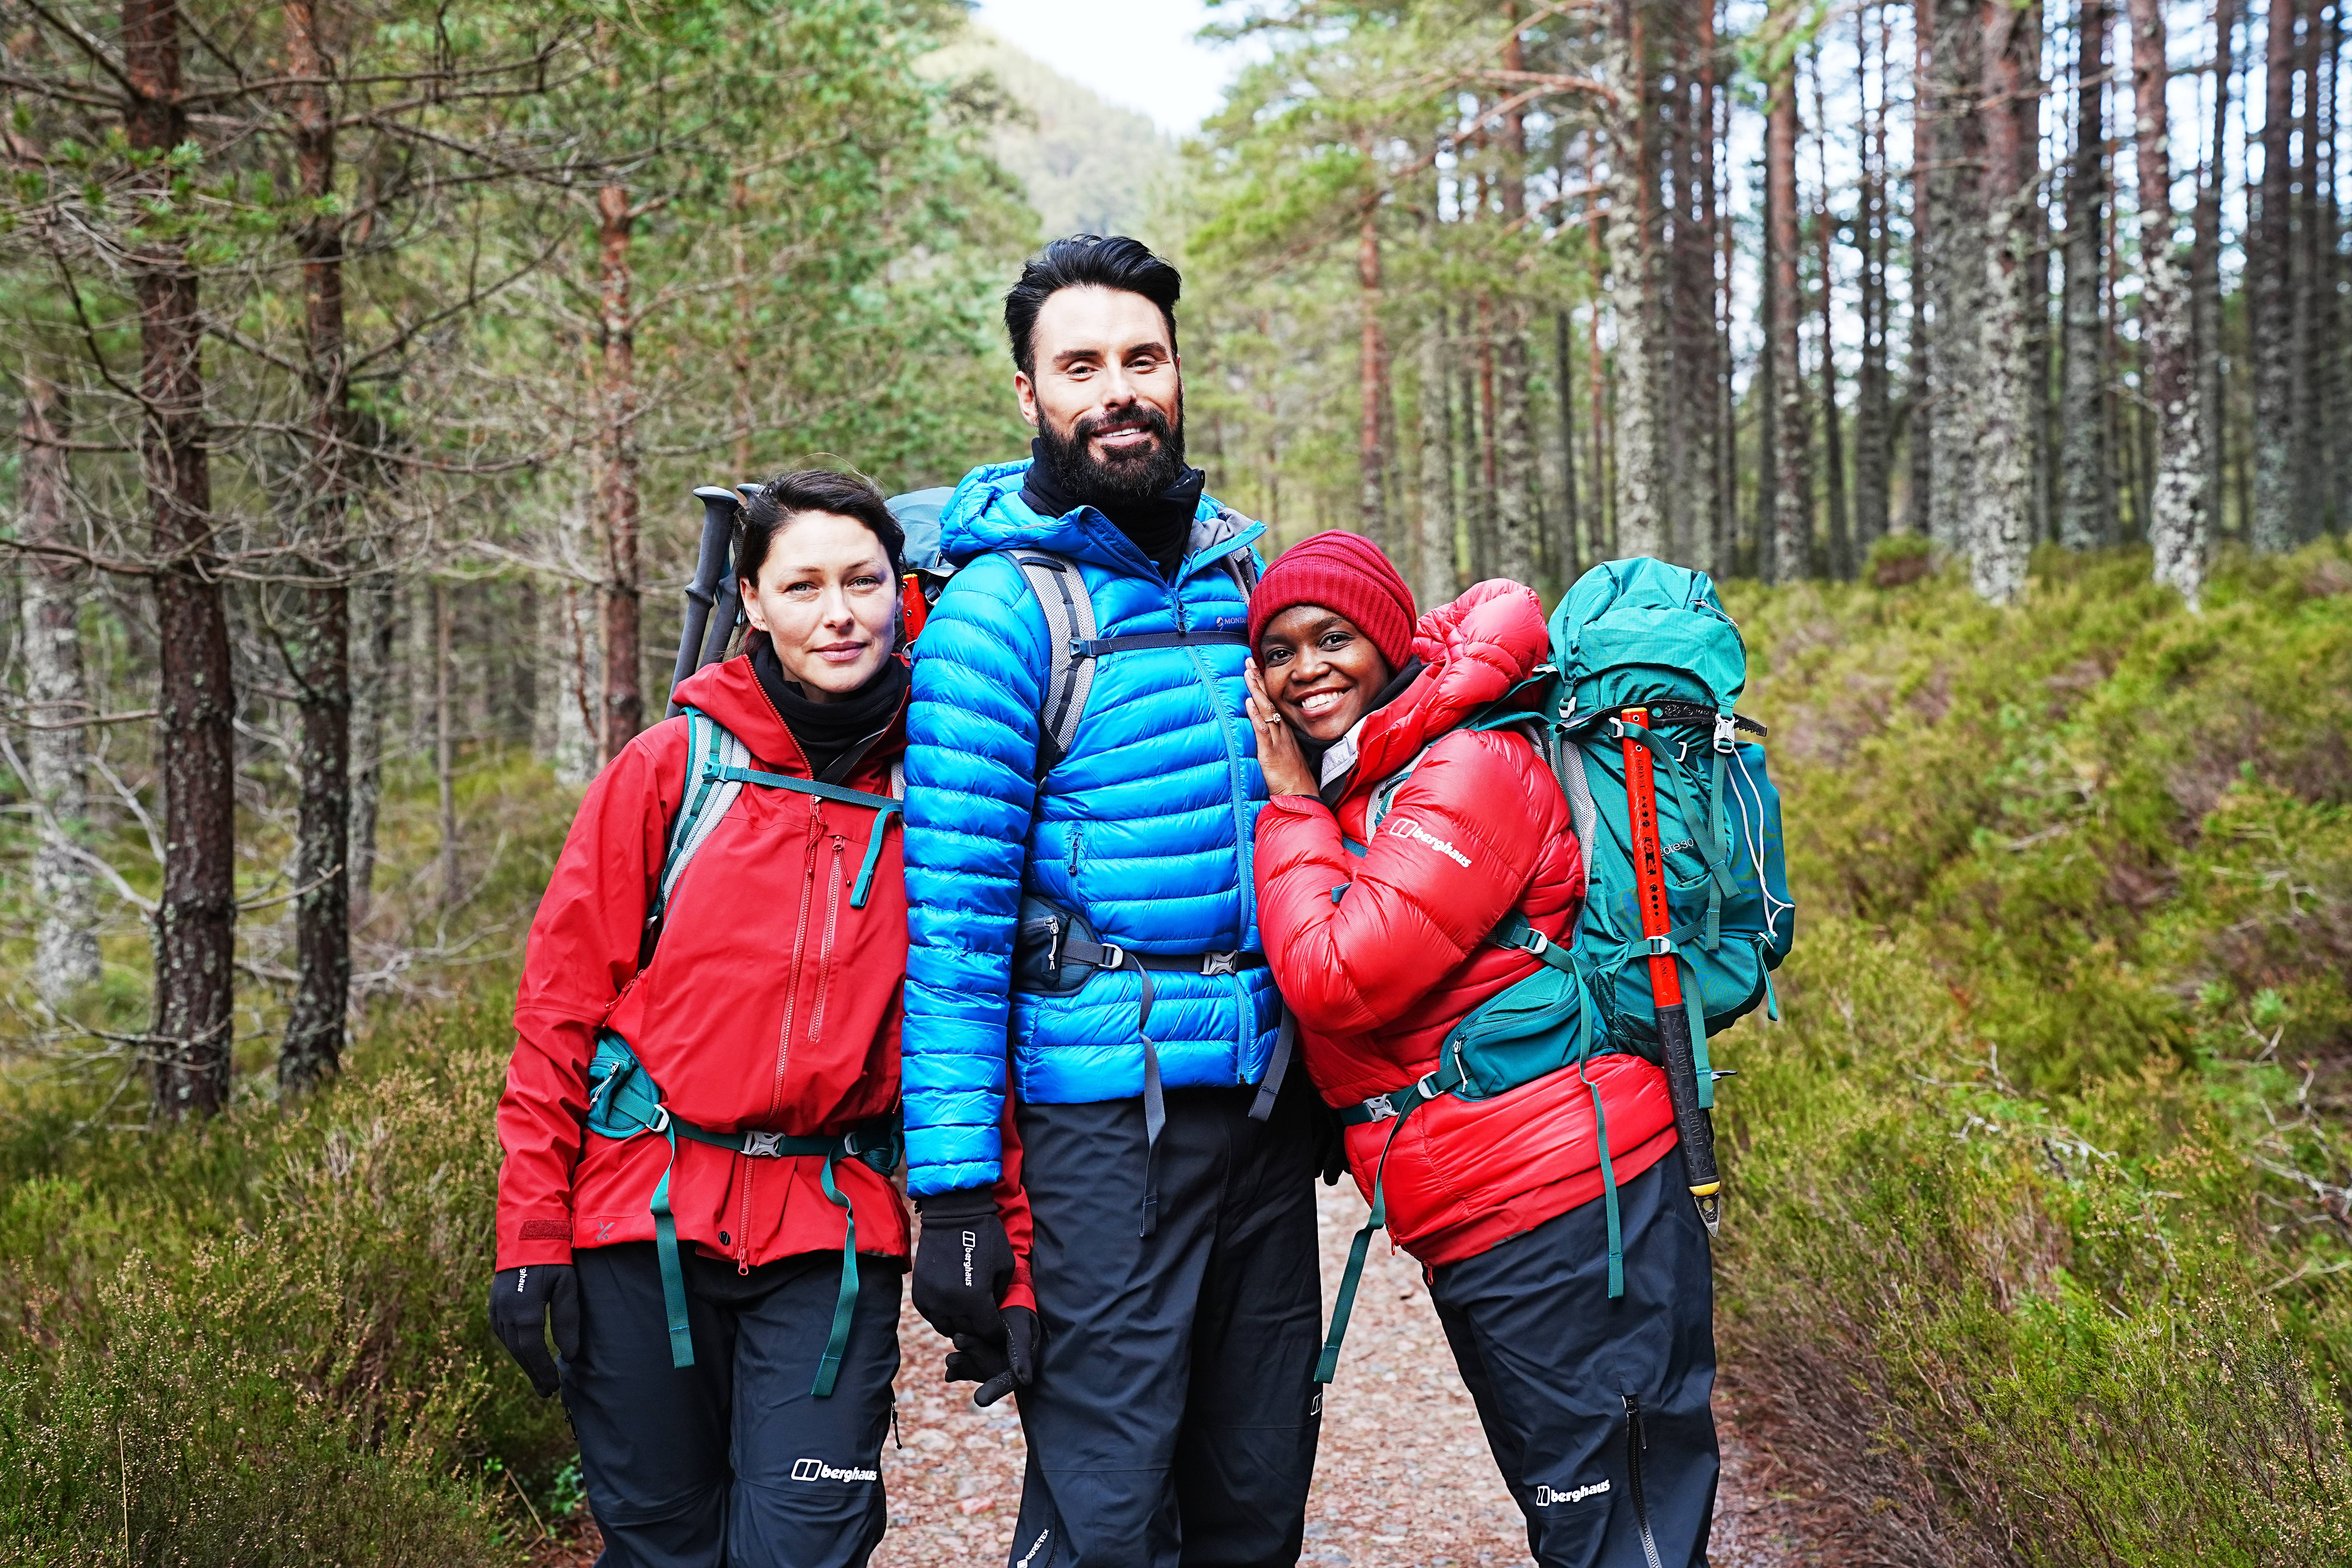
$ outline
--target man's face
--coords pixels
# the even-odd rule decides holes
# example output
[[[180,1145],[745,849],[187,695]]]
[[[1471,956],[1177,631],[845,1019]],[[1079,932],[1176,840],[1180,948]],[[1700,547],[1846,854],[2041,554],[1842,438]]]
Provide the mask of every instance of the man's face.
[[[1082,500],[1096,502],[1146,500],[1165,491],[1184,472],[1181,366],[1166,321],[1156,304],[1139,294],[1094,286],[1061,289],[1047,298],[1035,319],[1031,340],[1034,373],[1016,372],[1015,384],[1024,418],[1038,429],[1049,469],[1063,488]]]

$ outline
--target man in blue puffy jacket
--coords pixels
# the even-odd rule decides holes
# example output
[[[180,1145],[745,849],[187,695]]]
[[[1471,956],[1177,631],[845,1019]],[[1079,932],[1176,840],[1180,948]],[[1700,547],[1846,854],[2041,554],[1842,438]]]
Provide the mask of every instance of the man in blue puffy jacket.
[[[1010,1562],[1019,1568],[1295,1563],[1319,1420],[1312,1093],[1303,1072],[1284,1073],[1279,1001],[1258,947],[1250,850],[1265,789],[1244,708],[1245,607],[1261,527],[1212,500],[1184,458],[1176,270],[1132,238],[1083,236],[1055,242],[1029,262],[1005,302],[1020,409],[1037,432],[1031,458],[967,474],[941,514],[943,552],[958,567],[917,642],[906,771],[906,859],[911,940],[905,998],[903,1073],[910,1189],[923,1219],[912,1298],[993,1395],[1018,1384],[1029,1468]],[[1007,1173],[1026,1186],[1034,1311],[1004,1303],[1015,1260],[992,1188]]]

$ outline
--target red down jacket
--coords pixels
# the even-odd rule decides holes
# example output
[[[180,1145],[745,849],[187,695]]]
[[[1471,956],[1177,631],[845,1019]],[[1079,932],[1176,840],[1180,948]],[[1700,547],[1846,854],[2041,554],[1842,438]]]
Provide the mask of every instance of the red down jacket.
[[[877,820],[872,810],[780,789],[746,785],[679,880],[652,962],[636,973],[639,936],[686,784],[688,721],[679,717],[638,734],[595,780],[584,798],[532,924],[516,1011],[517,1043],[497,1118],[503,1155],[498,1209],[498,1268],[569,1261],[573,1248],[653,1239],[649,1200],[671,1155],[667,1140],[651,1134],[619,1142],[584,1132],[586,1071],[601,1026],[627,1039],[676,1115],[710,1130],[832,1134],[895,1112],[899,1098],[899,1025],[907,938],[899,830],[892,817],[866,905],[853,909],[849,895]],[[821,1191],[821,1158],[753,1159],[682,1137],[677,1143],[670,1197],[680,1240],[749,1267],[803,1253],[840,1251],[845,1215]],[[758,769],[809,777],[805,758],[743,657],[698,671],[677,692],[740,738]],[[860,1252],[904,1258],[909,1250],[907,1209],[891,1182],[856,1160],[837,1161],[835,1180],[855,1206]],[[1029,1227],[1010,1146],[999,1201],[1023,1275],[1010,1301],[1025,1306]],[[904,742],[903,713],[845,784],[884,794]]]
[[[1365,718],[1358,734],[1359,760],[1336,811],[1312,796],[1276,795],[1258,817],[1255,858],[1262,937],[1277,984],[1300,1022],[1304,1062],[1328,1102],[1341,1107],[1407,1086],[1435,1068],[1444,1035],[1474,1008],[1534,971],[1537,959],[1482,941],[1514,909],[1555,942],[1572,939],[1583,889],[1580,857],[1559,783],[1524,735],[1453,728],[1528,675],[1547,651],[1547,631],[1537,595],[1515,582],[1489,581],[1419,619],[1413,651],[1428,667],[1403,694]],[[1471,1257],[1598,1196],[1602,1191],[1591,1096],[1571,1068],[1483,1101],[1442,1095],[1397,1123],[1374,1121],[1348,1130],[1349,1167],[1368,1200],[1384,1145],[1388,1221],[1396,1242],[1432,1268]],[[1612,1054],[1588,1067],[1603,1100],[1616,1178],[1629,1181],[1675,1147],[1672,1114],[1663,1073],[1639,1058]],[[1373,787],[1404,769],[1430,748],[1395,795],[1364,857],[1350,854],[1342,837],[1361,843]]]

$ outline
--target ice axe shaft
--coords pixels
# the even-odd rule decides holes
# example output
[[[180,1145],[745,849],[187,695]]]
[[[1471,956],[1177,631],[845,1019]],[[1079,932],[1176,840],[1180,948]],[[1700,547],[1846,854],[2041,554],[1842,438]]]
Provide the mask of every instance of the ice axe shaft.
[[[696,571],[686,590],[685,614],[667,709],[668,717],[682,711],[675,695],[677,687],[697,669],[722,654],[735,625],[738,594],[729,567],[732,530],[741,502],[735,491],[720,486],[703,486],[693,491],[705,509]]]
[[[1715,1153],[1711,1118],[1700,1101],[1694,1047],[1676,956],[1661,940],[1671,937],[1672,924],[1666,892],[1652,754],[1639,738],[1630,733],[1622,737],[1637,893],[1643,934],[1651,945],[1648,959],[1654,1013],[1669,1092],[1689,1187],[1698,1212],[1712,1235],[1719,1226],[1721,1183]],[[1624,724],[1647,730],[1647,709],[1626,709],[1622,715]]]

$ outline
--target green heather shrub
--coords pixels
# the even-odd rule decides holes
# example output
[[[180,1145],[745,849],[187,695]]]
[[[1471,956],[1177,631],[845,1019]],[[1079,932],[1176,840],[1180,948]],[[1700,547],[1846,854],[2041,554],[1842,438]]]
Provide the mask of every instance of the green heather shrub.
[[[212,1126],[139,1138],[48,1145],[46,1160],[0,1189],[0,1302],[23,1329],[0,1355],[0,1561],[147,1564],[455,1563],[513,1562],[521,1518],[504,1473],[543,1486],[567,1446],[559,1411],[534,1399],[488,1333],[481,1307],[491,1261],[497,1151],[490,1121],[508,1046],[504,998],[494,991],[473,1008],[384,1027],[356,1055],[349,1079],[290,1111],[258,1102]]]
[[[2352,563],[2332,543],[2282,562],[2227,562],[2200,616],[2147,584],[2145,554],[2041,560],[2027,603],[2003,613],[1977,604],[1953,570],[1897,585],[1735,591],[1786,811],[1801,941],[1780,980],[1785,1025],[1744,1024],[1715,1054],[1740,1072],[1722,1098],[1734,1186],[1720,1252],[1726,1370],[1782,1458],[1820,1483],[1874,1561],[1911,1563],[2352,1563],[2352,1480],[2343,1403],[2352,1365],[2352,1233],[2344,1206],[2352,1041]]]

